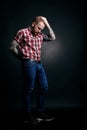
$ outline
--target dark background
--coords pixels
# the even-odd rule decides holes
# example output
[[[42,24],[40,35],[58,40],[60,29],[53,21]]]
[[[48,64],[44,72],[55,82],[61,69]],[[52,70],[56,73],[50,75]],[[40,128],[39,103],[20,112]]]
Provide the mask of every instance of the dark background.
[[[54,31],[56,35],[56,40],[52,42],[46,43],[43,44],[42,51],[42,61],[47,74],[49,86],[49,92],[47,98],[47,107],[56,108],[81,108],[86,107],[86,91],[87,93],[86,84],[86,58],[86,54],[85,47],[86,39],[85,12],[85,8],[86,2],[82,1],[75,1],[77,0],[69,1],[70,0],[52,1],[32,1],[24,0],[26,1],[20,0],[22,1],[14,0],[9,0],[5,1],[3,0],[0,6],[0,59],[0,94],[1,98],[0,99],[0,106],[3,110],[3,108],[10,109],[10,108],[15,109],[21,109],[22,107],[22,102],[21,98],[22,92],[22,78],[20,62],[9,50],[10,44],[15,34],[19,29],[27,27],[31,24],[32,19],[36,16],[41,15],[45,16],[48,20]],[[34,105],[36,96],[35,94],[36,88],[32,97],[32,105]]]

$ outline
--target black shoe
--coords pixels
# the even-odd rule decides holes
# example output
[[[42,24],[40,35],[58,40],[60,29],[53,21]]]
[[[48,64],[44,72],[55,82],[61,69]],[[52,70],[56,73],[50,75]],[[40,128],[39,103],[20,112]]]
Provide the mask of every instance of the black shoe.
[[[31,119],[33,120],[24,120],[24,123],[36,124],[40,122],[40,121],[36,119]]]
[[[36,124],[40,122],[40,121],[35,118],[32,117],[31,113],[28,113],[24,118],[24,123]]]
[[[52,121],[56,118],[50,116],[46,114],[40,114],[37,116],[37,120],[40,121]]]

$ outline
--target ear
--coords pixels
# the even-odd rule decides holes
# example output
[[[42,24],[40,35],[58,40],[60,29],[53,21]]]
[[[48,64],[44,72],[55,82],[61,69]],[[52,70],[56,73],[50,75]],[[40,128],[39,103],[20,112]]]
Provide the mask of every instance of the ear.
[[[35,22],[32,22],[32,27],[36,26],[35,25]]]

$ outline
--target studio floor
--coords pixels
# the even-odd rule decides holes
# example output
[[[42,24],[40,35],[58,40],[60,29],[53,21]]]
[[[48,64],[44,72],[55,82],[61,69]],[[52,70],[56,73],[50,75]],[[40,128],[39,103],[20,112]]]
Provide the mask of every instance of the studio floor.
[[[49,109],[51,108],[47,109],[47,113],[48,113],[55,117],[55,119],[53,121],[49,122],[44,122],[44,121],[37,124],[35,124],[33,125],[24,123],[22,119],[22,113],[23,115],[22,111],[18,110],[17,111],[11,110],[7,110],[7,111],[5,110],[1,111],[0,118],[1,122],[0,120],[0,130],[6,130],[4,129],[13,130],[22,130],[20,129],[29,130],[51,130],[49,129],[58,130],[87,130],[87,123],[86,108],[82,109],[76,108],[68,109],[70,108],[62,109]]]

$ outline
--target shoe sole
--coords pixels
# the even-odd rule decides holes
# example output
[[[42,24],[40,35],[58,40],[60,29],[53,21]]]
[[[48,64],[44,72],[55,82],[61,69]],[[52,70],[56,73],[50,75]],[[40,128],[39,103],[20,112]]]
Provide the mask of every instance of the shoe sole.
[[[39,122],[44,121],[48,121],[46,122],[52,121],[56,118],[46,119],[37,118],[37,119]]]
[[[41,121],[37,120],[37,122],[30,122],[26,120],[25,119],[24,123],[33,124],[37,124]]]

